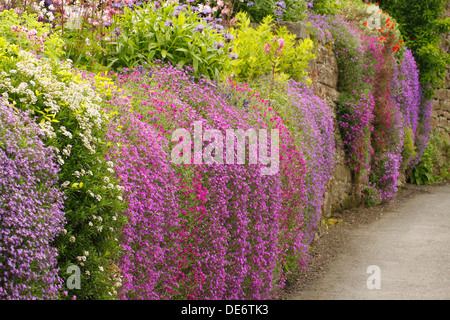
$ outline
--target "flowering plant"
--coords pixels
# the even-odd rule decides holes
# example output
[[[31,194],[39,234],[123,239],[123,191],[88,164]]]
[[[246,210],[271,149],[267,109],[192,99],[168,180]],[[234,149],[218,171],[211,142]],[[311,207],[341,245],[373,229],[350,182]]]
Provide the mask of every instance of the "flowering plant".
[[[231,61],[229,72],[238,79],[254,79],[266,74],[271,74],[273,81],[275,76],[287,78],[291,77],[300,81],[308,81],[308,75],[306,70],[310,61],[315,57],[313,50],[313,42],[309,39],[303,40],[296,44],[296,36],[288,32],[285,27],[280,28],[273,32],[272,29],[274,27],[273,18],[269,16],[264,19],[257,29],[250,28],[250,21],[247,15],[241,13],[237,15],[237,26],[229,32],[235,36],[232,41],[233,51],[239,58],[235,60]]]
[[[160,5],[149,3],[132,11],[126,8],[116,27],[118,31],[106,45],[108,52],[106,60],[109,65],[118,68],[132,68],[145,62],[150,63],[156,60],[164,60],[180,66],[188,65],[192,66],[196,75],[204,74],[213,78],[219,76],[219,72],[228,64],[230,51],[230,35],[222,31],[223,27],[219,24],[213,24],[202,20],[199,13],[194,10],[191,6],[170,4],[166,3]]]
[[[0,102],[0,170],[2,174],[0,180],[0,299],[57,299],[63,282],[58,275],[57,256],[57,249],[51,244],[62,231],[65,221],[63,209],[64,194],[58,187],[58,178],[59,166],[55,161],[55,157],[51,148],[45,147],[42,141],[43,135],[39,128],[30,117],[28,113],[20,111],[11,105]]]
[[[6,10],[0,12],[0,34],[7,40],[18,45],[21,49],[33,52],[42,56],[48,57],[54,61],[57,61],[63,52],[62,48],[64,43],[62,39],[55,33],[49,34],[49,26],[37,21],[35,15],[25,12],[19,16],[14,10]]]
[[[69,62],[62,64],[52,64],[50,60],[37,57],[31,53],[23,51],[12,45],[1,41],[0,56],[5,52],[16,52],[7,59],[2,59],[0,63],[0,95],[5,102],[13,103],[17,108],[29,112],[36,120],[40,129],[44,135],[43,140],[46,146],[51,147],[55,155],[55,160],[61,169],[58,174],[60,186],[65,195],[64,210],[67,224],[59,237],[55,239],[54,246],[58,247],[58,262],[61,269],[61,278],[67,279],[66,269],[69,265],[76,264],[82,267],[84,287],[75,294],[81,298],[104,297],[109,293],[114,294],[114,284],[108,276],[112,271],[111,263],[119,247],[115,238],[123,221],[119,215],[124,205],[120,200],[122,189],[115,181],[113,174],[113,163],[107,163],[104,157],[106,146],[104,135],[104,127],[109,117],[102,111],[100,98],[92,88],[90,83],[80,80],[81,76],[75,72]],[[110,179],[109,183],[105,183],[106,178]],[[101,272],[100,267],[104,268],[105,272]],[[89,256],[83,252],[89,252]]]

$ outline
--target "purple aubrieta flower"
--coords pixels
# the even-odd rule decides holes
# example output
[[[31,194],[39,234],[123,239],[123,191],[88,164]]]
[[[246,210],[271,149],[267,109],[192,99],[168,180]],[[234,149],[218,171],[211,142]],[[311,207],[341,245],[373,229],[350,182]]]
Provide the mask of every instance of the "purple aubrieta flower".
[[[223,36],[225,37],[225,42],[227,42],[227,43],[234,39],[234,36],[231,34],[227,33]]]
[[[238,59],[238,55],[236,53],[232,53],[228,56],[233,60]]]
[[[66,221],[64,211],[64,193],[58,189],[58,175],[60,168],[50,147],[46,147],[41,139],[44,135],[30,117],[30,113],[18,112],[10,105],[4,105],[0,102],[0,207],[0,250],[1,254],[0,265],[0,300],[39,299],[57,299],[62,282],[58,275],[57,262],[57,249],[52,246],[52,242],[61,232]]]
[[[196,31],[201,32],[206,28],[206,26],[202,24],[198,25],[195,27],[195,29]]]
[[[187,3],[191,3],[195,2],[195,0],[187,0]]]
[[[212,12],[211,8],[207,7],[203,9],[202,13],[205,14],[211,14]]]
[[[284,9],[286,9],[286,5],[284,1],[280,1],[278,2],[277,2],[274,4]]]
[[[167,26],[172,26],[173,24],[174,23],[170,20],[166,20],[164,24],[164,26],[169,27]]]
[[[113,7],[120,9],[122,9],[124,6],[123,2],[120,2],[112,4]]]
[[[220,42],[214,42],[213,46],[215,49],[219,49],[224,48],[224,44],[221,40]]]
[[[247,3],[248,8],[249,7],[253,7],[254,6],[254,2],[252,1],[251,1]]]

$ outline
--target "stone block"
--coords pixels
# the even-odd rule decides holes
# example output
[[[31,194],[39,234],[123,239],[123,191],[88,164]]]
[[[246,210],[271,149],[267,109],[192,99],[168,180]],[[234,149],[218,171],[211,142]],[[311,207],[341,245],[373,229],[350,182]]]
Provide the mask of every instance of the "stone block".
[[[309,34],[308,34],[306,25],[302,22],[283,21],[278,23],[277,22],[277,26],[282,27],[286,27],[291,33],[296,35],[297,39],[298,40],[302,40],[308,38],[309,38]]]
[[[442,101],[440,104],[440,109],[444,111],[450,112],[450,100],[446,100],[448,101]]]
[[[442,101],[446,100],[447,96],[447,90],[445,89],[437,89],[435,94],[435,98],[438,100]]]

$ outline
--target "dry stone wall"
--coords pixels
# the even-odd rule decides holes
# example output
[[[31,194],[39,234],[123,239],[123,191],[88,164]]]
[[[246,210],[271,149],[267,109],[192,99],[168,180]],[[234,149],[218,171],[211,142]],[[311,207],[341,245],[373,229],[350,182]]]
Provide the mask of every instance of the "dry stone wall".
[[[443,86],[437,90],[433,101],[432,118],[432,129],[438,133],[444,138],[450,141],[450,65],[447,65],[447,70],[446,77],[444,81]],[[442,38],[441,47],[445,52],[450,53],[450,34],[445,34]],[[447,157],[447,153],[445,150],[441,150],[442,163],[450,163],[450,158]],[[447,4],[446,14],[443,15],[443,19],[446,16],[450,16],[450,0]]]
[[[309,72],[313,81],[313,85],[316,95],[320,97],[334,110],[333,115],[335,123],[336,151],[335,149],[335,169],[328,183],[323,205],[322,218],[326,218],[335,212],[345,209],[348,209],[359,205],[359,196],[354,184],[352,182],[352,172],[349,166],[345,162],[345,153],[339,142],[341,137],[337,123],[337,105],[339,94],[338,89],[338,65],[330,44],[319,42],[317,48],[317,58],[311,63]],[[445,80],[445,86],[437,91],[436,96],[433,102],[432,123],[433,128],[443,133],[450,141],[450,66],[447,67],[447,76]],[[306,25],[301,22],[281,22],[278,26],[284,26],[300,40],[309,37]],[[448,53],[450,46],[450,34],[443,39],[443,47]],[[316,237],[320,235],[324,229],[324,225],[322,222],[316,230]],[[403,184],[406,180],[404,172],[400,172],[400,176],[399,185]]]
[[[315,94],[324,100],[330,107],[333,111],[333,115],[336,141],[335,159],[335,169],[327,185],[327,190],[324,199],[322,214],[322,218],[328,217],[334,212],[354,207],[359,205],[357,193],[352,182],[352,172],[349,166],[345,162],[345,153],[340,144],[341,138],[337,123],[337,105],[339,94],[338,89],[338,65],[330,44],[319,42],[316,51],[317,58],[310,64],[309,70],[313,83]],[[282,22],[279,26],[284,26],[292,33],[296,35],[298,40],[308,38],[307,27],[302,22]],[[324,226],[321,222],[316,230],[316,237],[320,236],[323,231]]]

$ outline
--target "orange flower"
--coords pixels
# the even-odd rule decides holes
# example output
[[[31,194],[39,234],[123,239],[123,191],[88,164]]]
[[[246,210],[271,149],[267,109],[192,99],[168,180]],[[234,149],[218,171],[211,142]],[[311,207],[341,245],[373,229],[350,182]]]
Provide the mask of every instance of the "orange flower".
[[[366,21],[364,25],[366,27],[368,27],[368,22]]]

